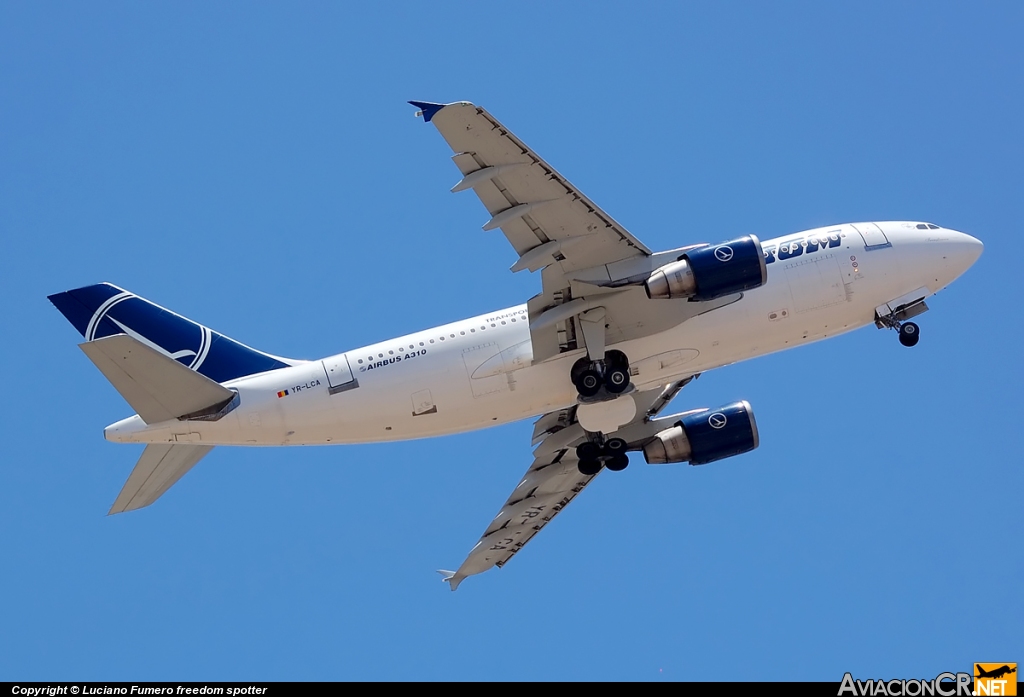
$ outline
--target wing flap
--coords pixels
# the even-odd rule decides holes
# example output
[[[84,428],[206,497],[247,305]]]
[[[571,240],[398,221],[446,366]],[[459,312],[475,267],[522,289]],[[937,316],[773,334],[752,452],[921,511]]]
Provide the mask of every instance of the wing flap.
[[[149,506],[159,498],[211,450],[213,446],[186,444],[150,444],[146,448],[108,513],[110,515]]]
[[[200,413],[229,402],[235,397],[233,392],[151,347],[128,335],[119,334],[80,344],[83,351],[146,423],[150,424],[177,418],[184,415]]]
[[[536,446],[548,436],[569,426],[572,422],[572,414],[570,409],[564,409],[547,413],[538,418],[534,423],[534,430],[531,445]]]

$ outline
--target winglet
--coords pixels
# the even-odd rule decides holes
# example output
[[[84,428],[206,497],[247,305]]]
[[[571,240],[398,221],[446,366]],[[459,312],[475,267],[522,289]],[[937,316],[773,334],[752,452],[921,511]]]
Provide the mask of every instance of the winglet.
[[[423,117],[425,123],[429,123],[435,114],[447,105],[435,103],[415,101],[409,101],[408,103],[418,108],[420,110],[414,115]]]
[[[437,571],[438,574],[442,575],[442,580],[450,585],[452,591],[455,591],[463,579],[465,577],[458,577],[456,572],[442,569]]]

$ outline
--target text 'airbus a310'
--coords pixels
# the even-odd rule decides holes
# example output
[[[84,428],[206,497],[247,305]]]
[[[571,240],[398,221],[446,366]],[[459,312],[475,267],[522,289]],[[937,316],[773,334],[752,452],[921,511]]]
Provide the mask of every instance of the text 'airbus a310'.
[[[756,449],[759,433],[749,404],[744,401],[662,417],[664,408],[688,382],[704,371],[871,325],[896,330],[903,345],[916,345],[920,330],[910,319],[927,310],[925,300],[965,272],[981,255],[982,244],[972,236],[925,222],[872,222],[835,225],[762,241],[753,235],[657,252],[648,249],[483,109],[470,103],[439,104],[412,102],[450,145],[462,178],[451,190],[475,192],[491,216],[483,230],[500,229],[519,256],[510,270],[540,272],[541,291],[524,304],[312,361],[283,358],[255,350],[115,286],[103,283],[56,294],[49,299],[86,339],[80,347],[138,414],[106,427],[107,440],[147,446],[109,512],[118,513],[151,505],[216,445],[293,445],[359,443],[440,436],[535,417],[533,462],[459,569],[444,574],[453,591],[466,577],[506,563],[603,470],[620,471],[629,464],[627,452],[641,452],[647,462],[705,464]]]

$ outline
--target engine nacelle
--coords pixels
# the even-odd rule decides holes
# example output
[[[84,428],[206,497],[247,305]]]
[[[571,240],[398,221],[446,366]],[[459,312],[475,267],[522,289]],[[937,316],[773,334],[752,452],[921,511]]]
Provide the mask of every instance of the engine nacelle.
[[[648,464],[665,464],[687,462],[693,465],[704,464],[750,451],[759,446],[759,436],[752,410],[748,402],[740,401],[713,410],[709,409],[684,414],[673,427],[660,432],[643,449],[644,456]]]
[[[645,289],[649,298],[688,298],[694,301],[705,301],[759,287],[767,282],[767,267],[761,244],[756,236],[750,235],[716,245],[708,245],[688,251],[676,261],[656,269],[645,283]]]

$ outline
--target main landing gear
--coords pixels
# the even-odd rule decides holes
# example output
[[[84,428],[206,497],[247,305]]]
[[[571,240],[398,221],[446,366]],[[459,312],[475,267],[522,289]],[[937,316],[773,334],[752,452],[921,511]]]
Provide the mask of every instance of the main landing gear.
[[[607,399],[613,399],[627,390],[630,386],[629,363],[625,354],[617,350],[606,351],[604,360],[592,360],[588,357],[582,358],[575,363],[571,372],[571,378],[580,396],[582,401],[603,401]]]
[[[581,474],[589,476],[597,474],[603,466],[612,471],[622,471],[628,466],[627,445],[626,441],[621,438],[614,437],[600,442],[603,437],[598,436],[599,440],[586,441],[577,447],[576,454],[579,459],[578,468]]]
[[[579,394],[577,412],[578,423],[587,433],[587,441],[577,446],[578,468],[581,474],[589,476],[596,475],[603,467],[613,471],[620,471],[628,467],[627,444],[623,438],[606,438],[605,433],[612,433],[635,418],[636,404],[628,395],[622,400],[616,399],[629,391],[631,387],[628,357],[620,350],[606,350],[606,308],[596,307],[579,314],[578,318],[588,355],[576,361],[571,370],[571,379]]]

